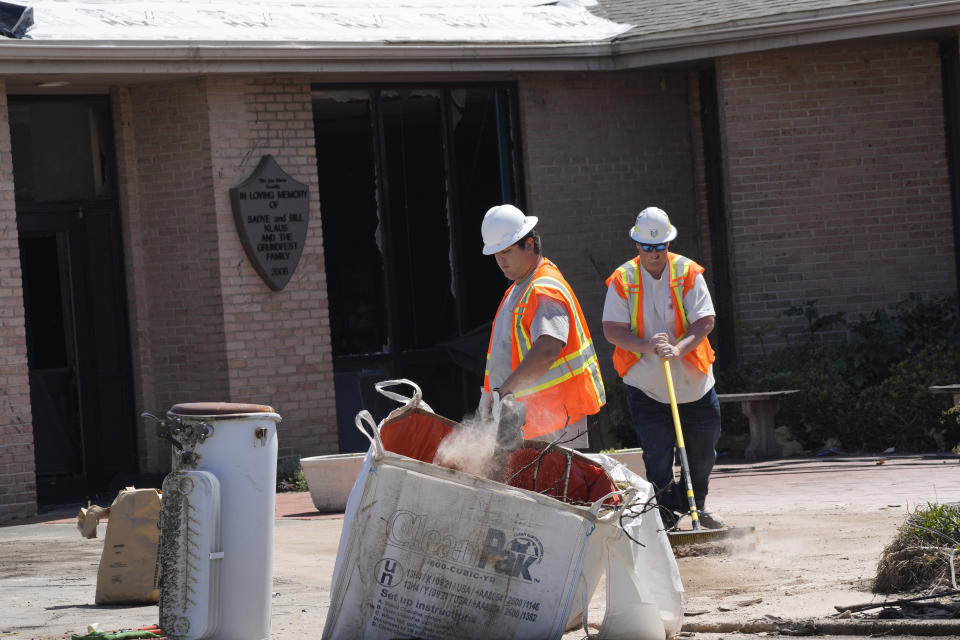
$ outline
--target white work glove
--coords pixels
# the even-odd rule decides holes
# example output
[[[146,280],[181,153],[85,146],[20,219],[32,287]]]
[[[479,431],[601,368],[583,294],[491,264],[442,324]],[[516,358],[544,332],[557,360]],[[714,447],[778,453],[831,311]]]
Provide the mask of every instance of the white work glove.
[[[511,450],[521,446],[523,439],[522,427],[525,423],[526,415],[525,404],[515,400],[513,393],[506,393],[502,398],[496,397],[500,401],[495,401],[495,407],[497,430],[497,447],[507,450]]]
[[[491,418],[494,424],[499,424],[501,416],[502,406],[502,399],[499,390],[495,388],[491,393],[492,402],[491,407]]]
[[[486,422],[491,420],[494,401],[493,396],[493,392],[488,392],[481,386],[481,392],[480,399],[476,413],[477,419],[482,422]]]

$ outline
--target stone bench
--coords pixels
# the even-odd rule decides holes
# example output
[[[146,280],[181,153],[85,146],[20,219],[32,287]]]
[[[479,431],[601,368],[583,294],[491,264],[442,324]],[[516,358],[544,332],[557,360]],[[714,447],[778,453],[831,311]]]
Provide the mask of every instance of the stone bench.
[[[739,402],[743,413],[749,420],[750,441],[744,453],[746,460],[756,460],[762,458],[776,458],[782,456],[782,446],[776,441],[774,430],[775,426],[774,418],[779,408],[780,399],[800,390],[783,390],[766,392],[718,394],[718,402]]]
[[[954,406],[960,406],[960,384],[951,384],[953,385],[933,386],[928,388],[931,393],[936,394],[952,394]]]

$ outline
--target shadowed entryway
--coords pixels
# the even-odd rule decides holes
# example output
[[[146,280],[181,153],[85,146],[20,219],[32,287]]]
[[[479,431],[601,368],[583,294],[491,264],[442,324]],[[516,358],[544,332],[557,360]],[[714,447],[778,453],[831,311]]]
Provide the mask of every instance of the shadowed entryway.
[[[10,98],[10,115],[19,242],[23,284],[38,501],[41,505],[92,497],[130,482],[137,469],[136,445],[129,338],[109,104],[106,97]]]

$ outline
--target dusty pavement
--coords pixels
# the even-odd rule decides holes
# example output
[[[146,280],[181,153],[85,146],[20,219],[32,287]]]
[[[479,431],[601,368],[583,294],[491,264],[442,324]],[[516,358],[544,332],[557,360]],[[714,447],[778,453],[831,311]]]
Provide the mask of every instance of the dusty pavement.
[[[730,548],[721,554],[678,557],[678,561],[687,596],[687,613],[684,636],[706,639],[741,637],[731,629],[750,623],[755,631],[784,620],[831,619],[835,606],[875,600],[868,588],[880,550],[888,543],[908,512],[929,502],[960,502],[960,465],[955,457],[895,456],[885,457],[791,459],[750,464],[718,464],[714,472],[708,504],[733,525],[757,527],[754,545]],[[101,524],[98,539],[82,539],[74,526],[76,508],[67,508],[34,520],[0,528],[0,636],[37,640],[62,640],[98,621],[105,630],[125,629],[157,622],[157,607],[109,607],[93,605],[97,569],[106,524]],[[319,638],[329,601],[330,580],[343,516],[316,514],[307,493],[279,494],[274,559],[272,638]],[[591,603],[589,621],[597,624],[602,618],[605,596],[602,586]],[[891,636],[911,637],[927,632],[903,626]],[[584,637],[581,630],[566,633],[565,640]]]

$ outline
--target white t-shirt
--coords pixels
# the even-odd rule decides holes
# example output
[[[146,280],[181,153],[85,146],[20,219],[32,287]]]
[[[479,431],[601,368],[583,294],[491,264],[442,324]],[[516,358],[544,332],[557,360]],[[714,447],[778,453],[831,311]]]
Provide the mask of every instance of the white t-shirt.
[[[501,306],[494,323],[490,356],[487,363],[491,390],[500,386],[513,373],[512,354],[513,311],[519,299],[534,277],[532,272],[526,279],[517,283]],[[541,335],[554,337],[566,345],[570,329],[570,319],[565,306],[558,301],[547,296],[539,296],[537,308],[530,326],[531,342],[535,342]],[[582,432],[582,436],[570,442],[565,442],[564,446],[575,448],[584,448],[588,447],[587,434],[587,416],[582,417],[567,427],[568,437]],[[549,441],[557,437],[559,432],[539,436],[536,439]]]
[[[672,343],[676,343],[673,295],[668,285],[669,267],[665,268],[659,279],[655,278],[641,266],[639,270],[641,274],[643,290],[643,306],[644,338],[648,339],[657,333],[666,333]],[[628,371],[624,379],[625,383],[641,390],[653,399],[666,404],[670,402],[662,360],[654,354],[645,353]],[[711,366],[706,376],[692,364],[682,359],[671,361],[671,374],[678,404],[692,402],[700,399],[714,386],[715,382]],[[688,325],[705,316],[716,316],[709,292],[702,274],[697,274],[694,285],[682,298]],[[608,288],[605,301],[602,320],[606,322],[631,323],[628,301],[620,297],[612,283]]]

